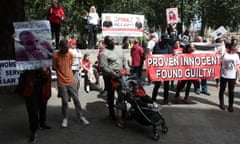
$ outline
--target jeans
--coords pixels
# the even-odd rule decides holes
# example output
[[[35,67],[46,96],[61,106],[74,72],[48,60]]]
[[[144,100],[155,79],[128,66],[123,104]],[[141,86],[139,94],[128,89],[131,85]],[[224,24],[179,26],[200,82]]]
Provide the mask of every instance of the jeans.
[[[78,118],[82,117],[82,110],[80,102],[78,96],[77,87],[75,83],[74,84],[66,86],[60,87],[59,86],[59,91],[62,98],[62,114],[63,118],[67,118],[68,116],[68,104],[69,98],[70,96],[73,100],[75,107],[76,114]]]
[[[72,70],[73,73],[76,81],[77,89],[78,91],[80,87],[81,77],[81,72],[78,70]]]
[[[207,81],[206,79],[202,79],[201,82],[202,92],[208,92],[208,88]]]

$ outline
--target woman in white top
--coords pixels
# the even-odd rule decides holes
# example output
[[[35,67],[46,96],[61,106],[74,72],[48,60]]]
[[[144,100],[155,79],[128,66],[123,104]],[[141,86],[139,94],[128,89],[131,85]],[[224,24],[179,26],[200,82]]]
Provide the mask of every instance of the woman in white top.
[[[236,52],[237,48],[237,44],[227,42],[225,46],[226,47],[226,51],[223,55],[221,69],[220,85],[219,96],[219,105],[220,109],[225,110],[224,101],[224,94],[227,83],[228,83],[229,102],[228,109],[229,112],[233,112],[234,93],[234,89],[236,80],[236,73],[237,71],[238,79],[240,78],[240,62],[238,54]]]
[[[78,91],[80,87],[81,75],[81,64],[82,54],[80,50],[80,49],[77,48],[77,43],[76,38],[75,40],[73,36],[68,42],[69,42],[69,51],[72,52],[74,59],[74,61],[72,65],[72,69],[77,85],[77,89]]]
[[[97,30],[97,26],[99,22],[99,17],[97,11],[96,13],[96,9],[95,6],[91,6],[90,8],[90,12],[87,14],[88,30],[88,48],[91,49],[95,49],[96,47],[96,40]]]

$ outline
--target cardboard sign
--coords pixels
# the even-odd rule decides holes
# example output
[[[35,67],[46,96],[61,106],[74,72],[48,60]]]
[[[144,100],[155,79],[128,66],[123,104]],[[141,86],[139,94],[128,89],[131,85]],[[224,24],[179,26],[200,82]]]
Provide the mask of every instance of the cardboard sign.
[[[223,26],[221,26],[213,32],[212,31],[211,35],[214,39],[215,41],[217,38],[221,38],[225,33],[226,35],[227,31]]]
[[[167,8],[166,11],[167,24],[171,24],[178,23],[178,8]]]

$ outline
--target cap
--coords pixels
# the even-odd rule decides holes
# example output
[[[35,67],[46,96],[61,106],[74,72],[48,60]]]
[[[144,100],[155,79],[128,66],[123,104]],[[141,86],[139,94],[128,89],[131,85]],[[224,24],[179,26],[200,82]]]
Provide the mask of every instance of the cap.
[[[170,39],[168,34],[164,33],[162,34],[161,35],[161,39]]]

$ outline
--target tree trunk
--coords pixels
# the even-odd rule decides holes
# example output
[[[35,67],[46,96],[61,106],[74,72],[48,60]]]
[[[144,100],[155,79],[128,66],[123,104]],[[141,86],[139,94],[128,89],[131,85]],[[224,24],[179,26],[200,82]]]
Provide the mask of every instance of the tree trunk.
[[[25,17],[24,6],[24,0],[2,0],[0,3],[1,3],[0,8],[0,20],[1,18],[0,25],[0,60],[6,60],[15,59],[14,41],[13,37],[12,37],[14,33],[13,22],[19,21],[23,21]]]

